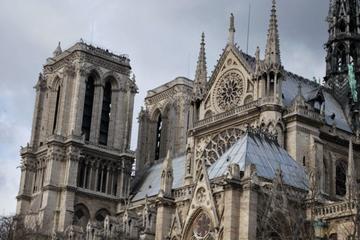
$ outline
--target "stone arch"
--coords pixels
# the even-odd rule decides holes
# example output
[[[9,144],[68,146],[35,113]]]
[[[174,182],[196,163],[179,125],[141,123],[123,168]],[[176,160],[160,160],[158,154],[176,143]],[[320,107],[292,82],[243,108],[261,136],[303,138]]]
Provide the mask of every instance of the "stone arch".
[[[184,230],[182,236],[182,240],[194,240],[199,239],[195,237],[195,235],[199,237],[202,239],[211,239],[212,235],[214,231],[215,224],[214,223],[214,219],[212,219],[212,215],[205,209],[199,206],[188,220],[184,228]]]
[[[213,114],[212,110],[208,110],[208,112],[207,110],[204,116],[204,120],[205,119],[209,118],[213,116]]]
[[[275,132],[275,133],[277,136],[277,140],[278,142],[281,147],[284,147],[285,143],[285,133],[284,135],[285,129],[284,124],[280,121],[279,120],[276,124],[275,129],[274,128]]]
[[[74,209],[73,220],[73,225],[77,225],[82,227],[85,230],[90,219],[90,212],[88,208],[87,208],[85,204],[80,203],[76,205],[75,205]]]
[[[90,77],[92,77],[94,80],[94,84],[101,84],[101,74],[98,69],[92,68],[87,71],[85,81]]]
[[[249,95],[245,96],[243,103],[245,105],[253,101],[254,101],[253,95],[251,94],[247,94]]]
[[[94,218],[97,221],[103,223],[106,217],[107,216],[111,216],[110,212],[107,209],[103,208],[101,209],[100,209],[95,213]]]
[[[340,72],[346,70],[347,66],[347,52],[348,50],[346,45],[342,43],[340,43],[336,46],[335,51],[335,55],[336,57],[335,62],[336,70]]]
[[[106,72],[102,77],[103,80],[102,83],[104,86],[108,80],[109,81],[111,82],[112,89],[117,89],[121,86],[121,82],[119,78],[118,78],[114,72],[110,71],[111,72]]]
[[[50,89],[52,89],[53,91],[57,91],[56,90],[59,86],[62,87],[63,83],[62,78],[58,75],[56,75],[56,77],[55,75],[50,83]]]

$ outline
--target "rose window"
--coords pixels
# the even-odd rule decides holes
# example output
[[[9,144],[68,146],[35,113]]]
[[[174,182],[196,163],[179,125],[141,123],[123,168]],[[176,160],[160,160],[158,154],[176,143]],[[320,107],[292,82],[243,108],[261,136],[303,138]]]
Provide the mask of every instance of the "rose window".
[[[243,93],[243,82],[241,76],[236,72],[228,72],[220,79],[220,83],[217,89],[216,95],[216,99],[218,107],[222,110],[228,110],[233,107],[239,104],[241,100],[241,97]]]

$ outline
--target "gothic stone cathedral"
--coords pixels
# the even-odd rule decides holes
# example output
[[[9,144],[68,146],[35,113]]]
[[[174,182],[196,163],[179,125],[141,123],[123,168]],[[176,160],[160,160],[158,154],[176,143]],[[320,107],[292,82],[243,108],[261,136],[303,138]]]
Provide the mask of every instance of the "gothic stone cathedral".
[[[81,41],[65,51],[58,47],[47,61],[36,85],[36,100],[30,144],[21,149],[21,179],[17,202],[17,225],[27,229],[38,229],[44,239],[84,239],[89,240],[112,239],[175,240],[261,240],[354,239],[359,237],[360,202],[358,189],[360,161],[360,103],[360,4],[358,0],[331,0],[328,19],[329,27],[329,38],[326,44],[326,74],[323,85],[284,70],[281,60],[276,4],[273,0],[264,58],[257,47],[255,57],[244,54],[234,42],[234,16],[231,14],[227,44],[213,72],[208,79],[203,33],[194,81],[181,76],[148,92],[145,104],[138,117],[139,125],[137,152],[130,151],[134,98],[138,90],[134,78],[130,78],[131,70],[130,61],[126,55],[116,55],[106,50],[89,45]]]

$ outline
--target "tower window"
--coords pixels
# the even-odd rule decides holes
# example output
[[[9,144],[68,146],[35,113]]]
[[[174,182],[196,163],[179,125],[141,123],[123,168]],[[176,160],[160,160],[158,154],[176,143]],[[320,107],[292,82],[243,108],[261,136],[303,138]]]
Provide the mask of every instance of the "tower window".
[[[111,98],[112,92],[111,85],[110,81],[107,81],[105,85],[103,99],[102,107],[101,120],[100,129],[99,144],[106,145],[107,145],[108,135],[109,126],[111,110]]]
[[[340,45],[337,49],[337,53],[336,51],[337,57],[336,55],[337,59],[337,70],[340,72],[345,71],[347,67],[346,66],[347,62],[346,64],[346,53],[344,45]]]
[[[94,79],[91,77],[89,77],[86,83],[86,87],[85,96],[83,113],[82,128],[82,132],[85,136],[85,140],[88,141],[90,137],[91,122],[92,116],[93,103],[94,95]]]
[[[53,129],[53,133],[55,132],[57,125],[57,121],[59,109],[59,104],[60,98],[61,88],[59,85],[56,93],[56,98],[55,111],[54,118]]]
[[[158,118],[156,132],[156,138],[155,155],[155,160],[158,160],[160,156],[160,149],[161,137],[161,133],[163,125],[161,114],[160,114]]]
[[[336,165],[336,195],[340,196],[344,196],[346,193],[346,181],[347,163],[344,161],[338,161]]]

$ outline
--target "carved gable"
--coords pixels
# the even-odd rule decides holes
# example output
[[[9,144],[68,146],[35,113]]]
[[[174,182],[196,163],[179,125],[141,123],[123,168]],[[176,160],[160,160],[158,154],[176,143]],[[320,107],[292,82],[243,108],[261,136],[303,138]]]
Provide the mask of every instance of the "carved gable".
[[[216,210],[215,203],[209,180],[209,179],[205,165],[204,165],[199,175],[192,198],[188,214],[185,223],[184,232],[183,236],[190,236],[195,235],[204,239],[210,236],[214,236],[218,234],[216,229],[218,229],[219,225],[219,218]]]
[[[204,104],[204,113],[210,110],[215,114],[229,110],[237,106],[241,106],[253,95],[254,89],[254,85],[251,79],[251,77],[253,70],[240,51],[232,46],[227,46],[216,67],[210,81],[210,88]]]

